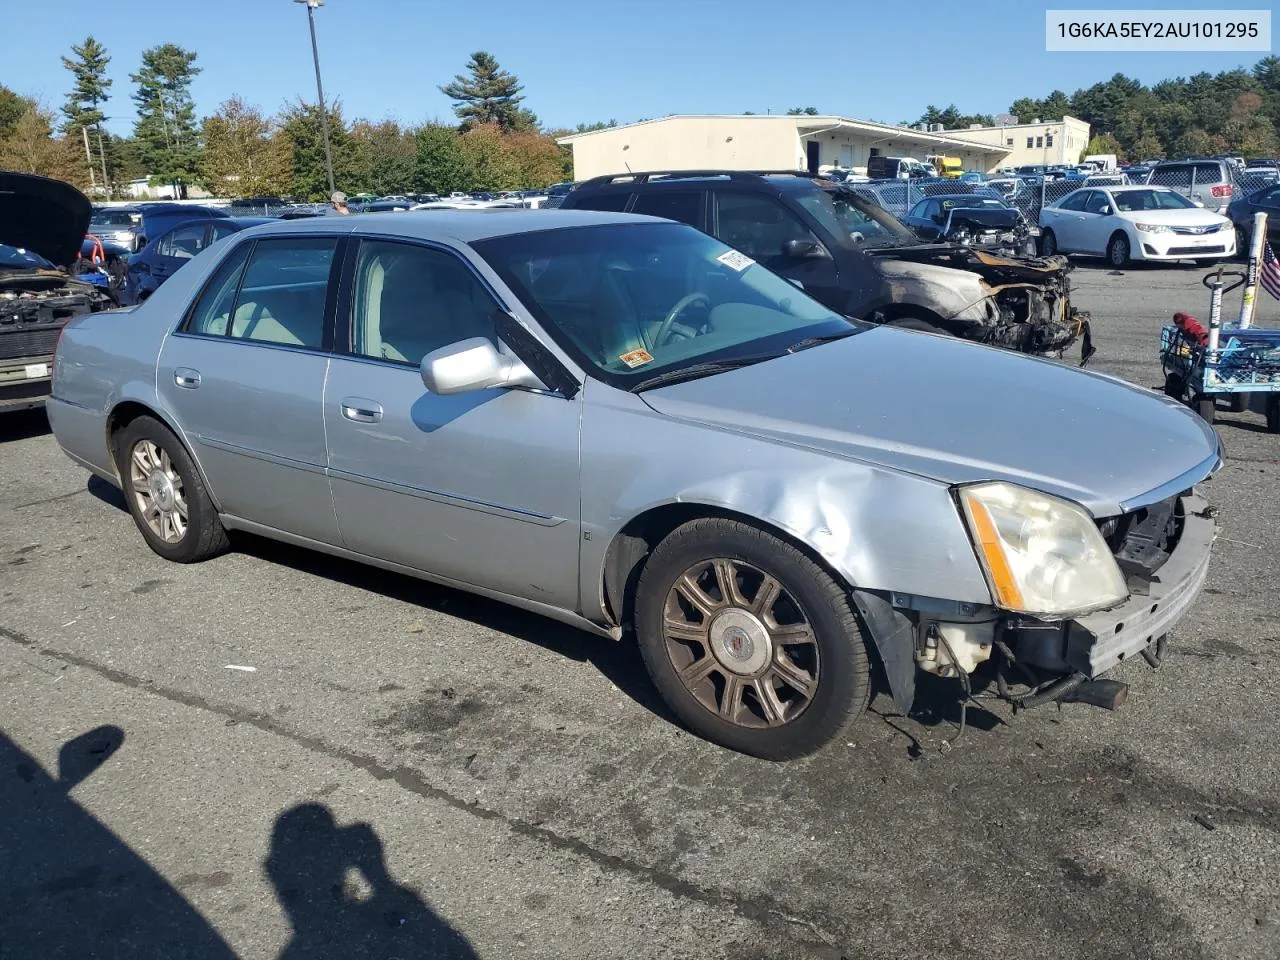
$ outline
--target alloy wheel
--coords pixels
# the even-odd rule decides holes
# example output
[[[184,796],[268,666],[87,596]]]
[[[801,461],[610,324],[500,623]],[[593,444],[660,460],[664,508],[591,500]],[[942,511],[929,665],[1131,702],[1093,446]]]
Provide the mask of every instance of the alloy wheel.
[[[667,594],[662,626],[667,652],[683,686],[708,711],[737,726],[757,728],[780,727],[795,719],[809,706],[818,689],[820,664],[816,633],[798,602],[774,576],[743,561],[717,557],[691,565],[677,578]]]
[[[130,488],[140,515],[154,534],[166,543],[175,544],[182,540],[188,528],[188,506],[182,481],[167,452],[150,440],[144,438],[134,443],[129,460]]]

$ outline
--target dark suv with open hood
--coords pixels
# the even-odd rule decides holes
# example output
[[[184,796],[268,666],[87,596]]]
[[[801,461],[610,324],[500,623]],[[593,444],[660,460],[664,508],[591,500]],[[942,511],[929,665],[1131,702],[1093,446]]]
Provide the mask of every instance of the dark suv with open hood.
[[[0,412],[41,406],[50,390],[52,356],[61,327],[72,317],[114,306],[105,289],[72,277],[66,270],[76,261],[90,217],[90,200],[68,183],[32,175],[0,172]]]
[[[684,222],[714,236],[798,286],[836,312],[869,321],[952,335],[1034,354],[1058,354],[1083,335],[1083,357],[1092,353],[1087,316],[1070,306],[1067,258],[1012,257],[978,244],[924,242],[895,217],[848,186],[796,172],[678,171],[610,175],[587,180],[567,196],[561,208],[639,213]]]

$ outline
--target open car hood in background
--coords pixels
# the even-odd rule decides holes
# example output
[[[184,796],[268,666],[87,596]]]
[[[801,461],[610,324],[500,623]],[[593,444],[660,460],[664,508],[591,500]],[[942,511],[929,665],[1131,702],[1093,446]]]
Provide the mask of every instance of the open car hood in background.
[[[57,265],[70,266],[76,259],[87,231],[91,213],[91,202],[78,189],[64,182],[35,175],[0,171],[0,243],[32,251]]]

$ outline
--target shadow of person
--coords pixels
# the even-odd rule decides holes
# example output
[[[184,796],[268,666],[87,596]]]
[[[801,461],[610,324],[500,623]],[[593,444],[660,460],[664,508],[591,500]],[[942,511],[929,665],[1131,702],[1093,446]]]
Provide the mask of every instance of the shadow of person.
[[[387,872],[381,841],[366,822],[338,827],[329,809],[319,804],[303,804],[282,813],[276,822],[264,867],[295,933],[279,960],[348,960],[354,956],[374,960],[474,960],[477,956],[464,937],[438,916],[412,890],[396,883]]]
[[[104,764],[123,745],[125,734],[118,726],[100,726],[66,742],[60,749],[56,779],[12,740],[0,732],[0,958],[66,958],[127,957],[139,960],[234,960],[234,953],[212,926],[156,871],[104,825],[69,796],[71,790]]]

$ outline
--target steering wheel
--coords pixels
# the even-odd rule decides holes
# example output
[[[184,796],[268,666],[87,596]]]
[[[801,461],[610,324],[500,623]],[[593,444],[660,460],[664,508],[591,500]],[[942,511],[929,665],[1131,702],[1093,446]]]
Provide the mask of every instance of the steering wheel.
[[[662,322],[654,339],[655,347],[665,345],[677,320],[685,310],[697,303],[709,308],[709,300],[703,293],[692,293],[684,296],[673,306]]]

